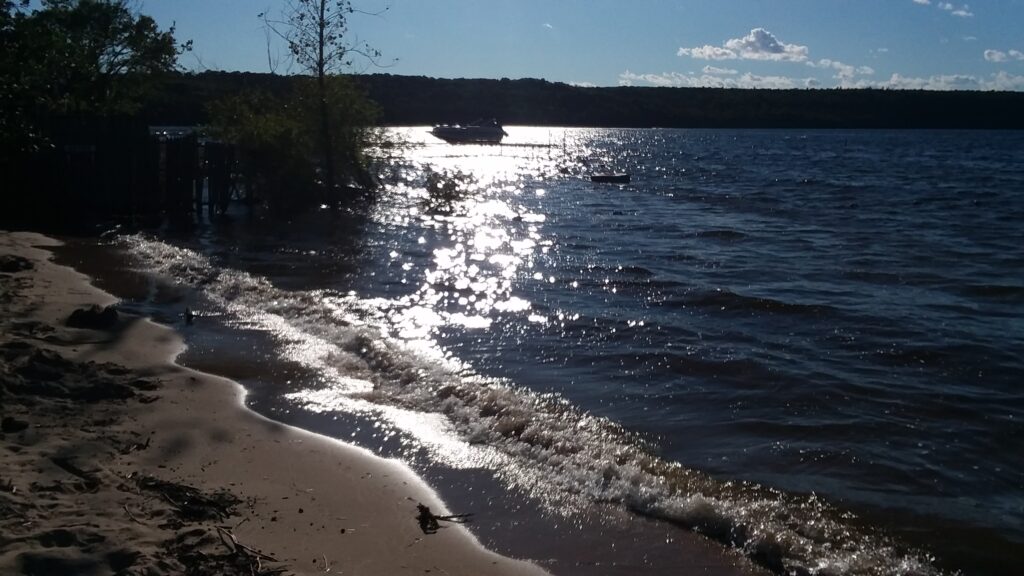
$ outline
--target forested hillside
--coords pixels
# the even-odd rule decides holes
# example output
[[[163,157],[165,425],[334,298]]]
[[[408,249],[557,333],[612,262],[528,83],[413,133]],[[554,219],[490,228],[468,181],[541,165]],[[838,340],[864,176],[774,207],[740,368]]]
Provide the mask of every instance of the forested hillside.
[[[380,122],[389,125],[406,125],[463,122],[491,116],[506,124],[629,127],[870,128],[945,128],[1024,129],[1024,94],[1018,92],[859,90],[743,90],[737,89],[624,87],[602,88],[579,87],[533,79],[510,80],[450,79],[375,74],[352,77],[380,107]],[[209,72],[171,77],[168,88],[147,106],[147,115],[153,122],[190,124],[206,122],[206,105],[218,97],[241,90],[260,89],[276,92],[285,91],[291,81],[290,77],[251,73]]]

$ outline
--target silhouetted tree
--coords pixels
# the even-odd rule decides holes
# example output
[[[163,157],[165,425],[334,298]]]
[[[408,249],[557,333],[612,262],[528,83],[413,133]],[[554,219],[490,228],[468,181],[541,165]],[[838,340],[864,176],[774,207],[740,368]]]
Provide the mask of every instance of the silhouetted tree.
[[[367,43],[353,37],[348,29],[350,16],[357,13],[368,14],[354,8],[350,0],[289,0],[284,11],[283,19],[275,20],[264,14],[260,15],[269,29],[285,40],[296,63],[308,74],[316,79],[319,112],[318,127],[322,166],[329,201],[333,206],[336,201],[337,174],[339,158],[351,153],[351,149],[339,149],[338,135],[334,130],[334,123],[331,119],[333,109],[342,103],[331,101],[332,92],[337,92],[329,86],[328,77],[340,73],[353,65],[353,58],[359,57],[376,64],[381,54]],[[341,158],[342,163],[351,166],[352,160]]]
[[[235,146],[241,173],[245,176],[246,186],[275,212],[298,212],[323,202],[323,189],[315,186],[318,164],[314,159],[322,156],[321,140],[316,130],[309,130],[321,122],[320,90],[310,78],[293,78],[288,93],[274,94],[265,90],[249,88],[218,99],[209,106],[211,135]],[[330,103],[327,118],[334,148],[333,164],[337,165],[342,173],[358,181],[366,171],[361,155],[369,131],[360,127],[372,122],[375,112],[371,103],[342,78],[329,77],[325,85]]]
[[[158,73],[173,70],[179,51],[190,46],[177,46],[172,30],[162,31],[151,17],[135,13],[126,0],[44,0],[32,11],[28,2],[6,0],[0,7],[0,38],[3,48],[0,52],[0,130],[6,143],[14,139],[33,140],[38,119],[56,115],[102,115],[135,112],[150,89]]]

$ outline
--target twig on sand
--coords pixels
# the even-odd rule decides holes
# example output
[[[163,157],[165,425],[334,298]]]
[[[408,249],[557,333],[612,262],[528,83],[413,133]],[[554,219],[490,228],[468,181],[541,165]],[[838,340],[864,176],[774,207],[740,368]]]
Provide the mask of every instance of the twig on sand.
[[[204,493],[193,487],[182,484],[178,484],[147,476],[142,476],[135,479],[136,483],[139,487],[156,493],[173,506],[180,518],[189,521],[218,520],[222,521],[230,515],[233,507],[241,501],[231,494],[225,491],[210,494]]]
[[[223,544],[233,553],[255,561],[256,568],[256,572],[263,574],[262,561],[279,562],[277,559],[240,543],[231,531],[221,526],[217,526],[218,536]]]
[[[137,519],[131,512],[126,503],[123,507],[126,514],[130,520],[141,525],[146,525],[145,523]]]

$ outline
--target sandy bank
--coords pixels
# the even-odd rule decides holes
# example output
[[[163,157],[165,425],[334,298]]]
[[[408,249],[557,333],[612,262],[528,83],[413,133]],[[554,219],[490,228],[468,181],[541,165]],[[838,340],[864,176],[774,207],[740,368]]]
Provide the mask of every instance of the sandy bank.
[[[4,424],[0,442],[0,572],[31,574],[215,574],[293,573],[298,574],[544,574],[535,565],[502,557],[483,549],[466,529],[446,522],[436,534],[424,534],[416,520],[419,501],[438,514],[448,513],[435,494],[406,467],[344,444],[264,419],[242,407],[243,390],[231,381],[181,368],[170,362],[183,347],[174,331],[142,319],[121,317],[113,331],[67,328],[63,322],[74,309],[91,304],[111,304],[116,299],[90,285],[86,276],[52,263],[44,247],[55,242],[36,234],[0,232],[0,254],[24,258],[0,276],[0,415]]]

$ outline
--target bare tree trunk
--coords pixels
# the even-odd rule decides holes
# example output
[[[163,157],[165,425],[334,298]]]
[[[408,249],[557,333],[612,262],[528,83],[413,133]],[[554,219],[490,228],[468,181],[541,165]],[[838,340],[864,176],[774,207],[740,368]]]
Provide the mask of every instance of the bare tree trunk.
[[[327,41],[326,36],[327,27],[326,8],[328,0],[319,0],[317,72],[317,77],[319,96],[321,142],[327,202],[333,209],[337,208],[336,185],[336,178],[334,160],[333,141],[329,112],[328,92],[326,82],[326,69],[327,65],[325,53]]]

